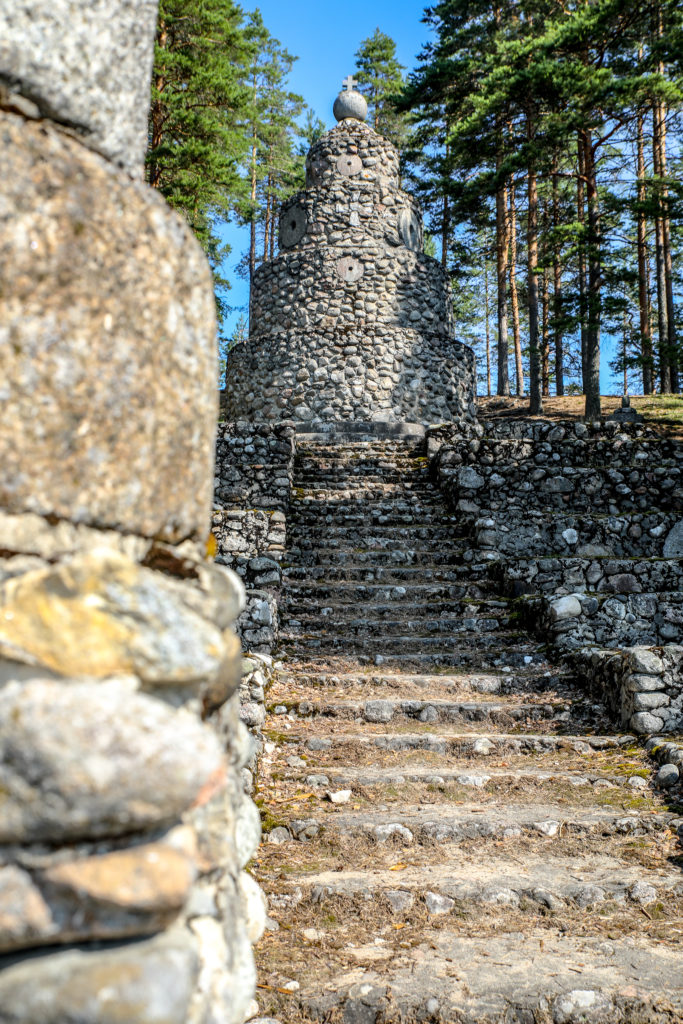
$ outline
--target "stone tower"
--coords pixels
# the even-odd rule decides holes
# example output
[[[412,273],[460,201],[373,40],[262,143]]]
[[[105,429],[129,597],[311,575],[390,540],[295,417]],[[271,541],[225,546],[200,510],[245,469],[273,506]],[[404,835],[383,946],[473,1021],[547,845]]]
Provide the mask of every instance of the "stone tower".
[[[368,106],[349,78],[333,107],[338,124],[313,145],[306,160],[306,189],[284,203],[279,216],[279,256],[258,268],[253,282],[250,339],[229,354],[225,403],[228,418],[262,421],[411,421],[424,423],[467,418],[474,416],[475,374],[473,351],[455,340],[449,283],[439,263],[423,253],[423,216],[415,200],[399,188],[399,158],[395,146],[364,123]]]

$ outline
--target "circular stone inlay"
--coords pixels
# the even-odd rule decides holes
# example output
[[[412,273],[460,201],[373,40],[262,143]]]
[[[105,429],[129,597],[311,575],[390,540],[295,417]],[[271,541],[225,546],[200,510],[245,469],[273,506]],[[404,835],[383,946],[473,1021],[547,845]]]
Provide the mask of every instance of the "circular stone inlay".
[[[400,212],[398,219],[398,228],[400,237],[406,246],[411,249],[417,251],[421,251],[422,247],[422,230],[420,221],[416,214],[410,209],[405,209]]]
[[[286,209],[281,212],[279,223],[279,245],[283,248],[289,248],[296,244],[302,239],[306,232],[307,222],[306,212],[303,207],[295,205]]]
[[[363,165],[359,155],[350,153],[341,155],[336,162],[337,169],[343,176],[350,177],[361,172]]]
[[[336,264],[336,272],[340,279],[346,283],[352,283],[358,280],[363,276],[364,270],[364,266],[359,260],[354,257],[345,257],[338,260]]]

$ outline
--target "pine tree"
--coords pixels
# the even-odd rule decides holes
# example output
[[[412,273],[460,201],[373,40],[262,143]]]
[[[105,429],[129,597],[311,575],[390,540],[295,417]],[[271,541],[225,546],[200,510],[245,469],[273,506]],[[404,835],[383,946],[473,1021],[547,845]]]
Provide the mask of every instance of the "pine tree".
[[[404,66],[399,63],[396,56],[396,42],[377,27],[374,34],[362,41],[356,55],[356,65],[355,76],[368,103],[368,121],[378,133],[388,138],[401,150],[405,144],[406,130],[405,118],[397,111],[394,101],[402,92]]]
[[[247,188],[241,168],[248,143],[246,123],[249,98],[244,79],[253,58],[253,45],[246,33],[241,9],[230,0],[160,0],[152,81],[146,173],[149,184],[160,191],[172,206],[184,215],[208,255],[216,287],[216,301],[220,338],[228,311],[223,289],[230,286],[222,268],[230,247],[220,242],[218,223],[227,220],[245,198]]]
[[[276,249],[277,211],[283,197],[295,191],[301,178],[301,156],[296,144],[300,133],[296,120],[305,108],[303,98],[287,89],[287,78],[295,60],[267,30],[258,9],[249,17],[248,34],[254,45],[255,55],[248,74],[250,101],[248,112],[249,150],[245,167],[248,184],[248,198],[241,204],[240,215],[243,222],[249,225],[250,239],[246,267],[250,288],[259,261],[273,258]]]
[[[246,193],[241,166],[248,143],[246,128],[248,97],[245,80],[254,51],[247,37],[240,8],[229,0],[161,0],[158,17],[149,124],[149,146],[147,156],[147,175],[149,183],[160,191],[171,205],[182,212],[209,253],[215,252],[216,240],[211,221],[216,217],[227,217]]]

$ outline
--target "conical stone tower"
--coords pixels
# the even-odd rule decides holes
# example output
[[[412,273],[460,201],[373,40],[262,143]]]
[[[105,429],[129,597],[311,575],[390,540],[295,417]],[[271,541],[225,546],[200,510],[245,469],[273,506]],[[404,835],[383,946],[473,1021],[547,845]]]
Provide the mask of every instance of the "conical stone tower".
[[[363,122],[368,108],[350,78],[333,106],[338,124],[311,147],[306,163],[306,189],[283,204],[279,221],[279,256],[258,268],[253,282],[250,338],[230,353],[227,370],[226,409],[228,418],[261,421],[375,421],[428,423],[474,418],[475,372],[473,350],[455,341],[449,282],[438,262],[424,254],[422,212],[412,197],[399,189],[399,161],[396,147]]]

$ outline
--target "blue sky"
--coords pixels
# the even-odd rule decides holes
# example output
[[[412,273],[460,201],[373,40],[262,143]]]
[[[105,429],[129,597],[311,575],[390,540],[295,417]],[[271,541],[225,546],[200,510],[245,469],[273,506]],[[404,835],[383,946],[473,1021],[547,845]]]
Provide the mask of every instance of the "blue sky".
[[[290,88],[301,95],[307,103],[329,128],[333,127],[332,105],[344,78],[354,70],[355,60],[354,55],[363,39],[372,35],[377,27],[396,41],[398,59],[410,70],[415,64],[417,55],[428,37],[428,28],[421,23],[425,4],[418,2],[375,0],[372,4],[361,0],[345,0],[341,3],[318,2],[312,3],[308,0],[265,0],[258,5],[268,29],[291,54],[298,57],[289,79]],[[247,283],[235,275],[233,267],[248,246],[248,231],[231,224],[223,234],[233,249],[228,259],[228,277],[232,285],[226,300],[234,307],[246,306],[248,299]],[[231,324],[239,316],[237,311],[231,318]],[[250,9],[248,2],[243,8]]]

